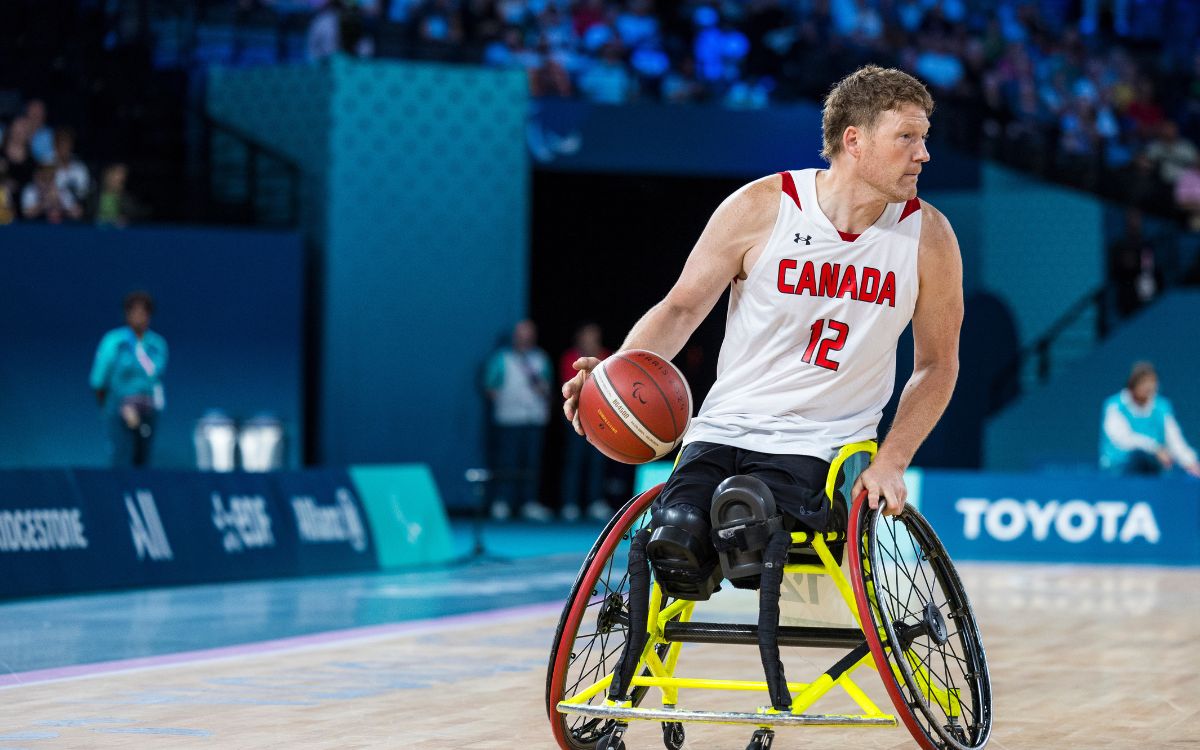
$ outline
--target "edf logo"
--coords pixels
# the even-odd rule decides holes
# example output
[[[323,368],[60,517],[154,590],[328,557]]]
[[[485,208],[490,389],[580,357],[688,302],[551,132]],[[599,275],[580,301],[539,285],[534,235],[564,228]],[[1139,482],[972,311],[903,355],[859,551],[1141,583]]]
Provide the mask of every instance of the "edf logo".
[[[1033,500],[1018,501],[1014,499],[960,498],[955,504],[956,510],[963,515],[963,535],[967,540],[977,539],[984,532],[993,539],[1005,542],[1016,540],[1029,531],[1035,541],[1045,541],[1053,530],[1057,538],[1070,543],[1081,543],[1092,539],[1098,532],[1101,540],[1106,543],[1119,542],[1127,544],[1139,539],[1152,544],[1159,544],[1161,533],[1151,507],[1145,502],[1100,501],[1093,503],[1082,500],[1050,501],[1043,504]]]

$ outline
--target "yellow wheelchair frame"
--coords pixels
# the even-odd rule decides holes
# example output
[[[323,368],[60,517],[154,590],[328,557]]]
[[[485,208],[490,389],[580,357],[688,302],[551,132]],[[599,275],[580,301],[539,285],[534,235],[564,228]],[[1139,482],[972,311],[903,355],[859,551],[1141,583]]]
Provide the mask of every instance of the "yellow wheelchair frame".
[[[552,656],[548,681],[548,700],[562,697],[548,706],[558,743],[565,750],[592,747],[601,750],[623,748],[621,737],[629,721],[662,721],[666,738],[672,725],[679,727],[677,745],[667,739],[667,747],[682,746],[682,722],[757,726],[750,748],[769,748],[774,737],[770,728],[801,725],[895,727],[900,723],[896,715],[882,710],[853,679],[855,671],[864,666],[889,672],[899,685],[916,685],[921,698],[940,707],[945,716],[959,718],[963,712],[958,688],[941,688],[911,649],[905,645],[903,659],[887,658],[897,651],[893,644],[905,642],[876,624],[880,610],[872,581],[856,580],[854,586],[828,545],[845,541],[856,525],[851,521],[847,532],[792,532],[789,554],[814,552],[818,562],[786,563],[784,574],[828,575],[859,627],[778,627],[778,645],[851,649],[848,653],[811,682],[786,682],[792,697],[791,711],[779,711],[769,705],[751,713],[678,709],[680,690],[770,692],[767,681],[686,678],[675,675],[683,643],[757,644],[758,626],[720,623],[694,623],[692,618],[697,602],[686,600],[667,601],[657,581],[651,586],[646,642],[631,678],[630,691],[654,688],[661,693],[661,707],[643,707],[630,700],[591,702],[609,688],[615,676],[607,673],[571,695],[562,694],[565,684],[554,685],[555,671],[560,669]],[[565,720],[555,722],[555,713],[609,721],[616,730],[613,737],[588,746],[569,742],[564,735]],[[907,699],[888,678],[883,681],[904,723],[922,748],[933,750],[949,747],[982,747],[988,738],[986,730],[978,744],[936,743],[930,739],[930,732],[920,728]],[[831,465],[824,492],[832,504],[845,461],[855,454],[865,453],[872,459],[878,448],[873,440],[844,446]],[[856,704],[862,713],[808,713],[814,705],[837,687]],[[876,617],[864,624],[863,611],[873,607]],[[846,497],[854,479],[843,480]],[[986,710],[990,727],[990,686]],[[565,610],[559,634],[569,619]],[[865,500],[859,496],[855,509]],[[851,565],[851,578],[857,572]]]

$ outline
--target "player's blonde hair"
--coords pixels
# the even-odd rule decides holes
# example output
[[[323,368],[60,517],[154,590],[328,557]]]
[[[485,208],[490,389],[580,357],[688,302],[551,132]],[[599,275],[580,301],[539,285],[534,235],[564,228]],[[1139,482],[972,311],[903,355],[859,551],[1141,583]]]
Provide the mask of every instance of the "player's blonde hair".
[[[847,127],[855,126],[869,132],[873,129],[882,113],[894,110],[906,104],[913,104],[922,108],[929,117],[934,109],[934,101],[925,86],[913,76],[898,69],[867,65],[850,74],[834,85],[825,100],[822,121],[823,139],[822,158],[829,162],[843,150],[842,137]]]

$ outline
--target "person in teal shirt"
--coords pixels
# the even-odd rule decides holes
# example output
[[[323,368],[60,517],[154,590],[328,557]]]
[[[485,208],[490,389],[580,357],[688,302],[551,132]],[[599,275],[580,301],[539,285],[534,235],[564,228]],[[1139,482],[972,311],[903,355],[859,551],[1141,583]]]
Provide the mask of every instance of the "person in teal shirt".
[[[1154,367],[1148,362],[1139,362],[1134,366],[1125,389],[1105,400],[1103,409],[1100,444],[1100,467],[1106,471],[1121,475],[1154,475],[1171,469],[1176,462],[1185,472],[1200,478],[1200,463],[1194,450],[1188,445],[1175,418],[1172,405],[1166,398],[1158,395],[1158,378]]]
[[[135,291],[125,297],[124,306],[126,325],[108,332],[101,340],[93,362],[90,383],[102,410],[111,445],[113,467],[145,466],[149,463],[150,448],[159,414],[164,406],[162,378],[167,363],[168,349],[163,337],[148,329],[154,305],[152,297],[145,291]]]

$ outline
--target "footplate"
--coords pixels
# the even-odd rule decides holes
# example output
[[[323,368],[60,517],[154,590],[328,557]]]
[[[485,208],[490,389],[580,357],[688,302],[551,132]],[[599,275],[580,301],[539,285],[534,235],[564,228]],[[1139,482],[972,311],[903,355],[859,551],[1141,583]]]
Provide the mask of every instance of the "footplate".
[[[845,714],[805,714],[698,711],[662,708],[644,708],[598,705],[582,705],[559,702],[556,709],[561,713],[573,714],[596,718],[626,721],[641,720],[765,726],[897,726],[896,717],[889,715],[869,716]]]

